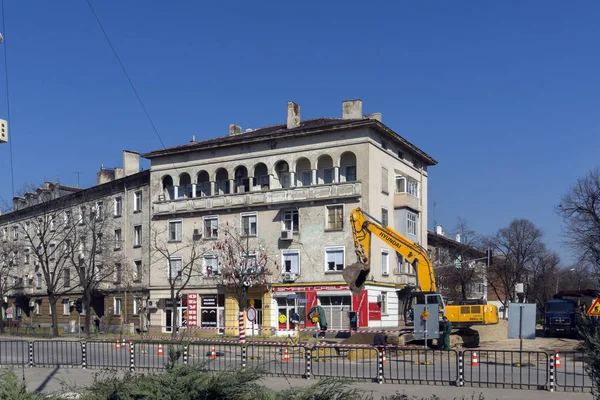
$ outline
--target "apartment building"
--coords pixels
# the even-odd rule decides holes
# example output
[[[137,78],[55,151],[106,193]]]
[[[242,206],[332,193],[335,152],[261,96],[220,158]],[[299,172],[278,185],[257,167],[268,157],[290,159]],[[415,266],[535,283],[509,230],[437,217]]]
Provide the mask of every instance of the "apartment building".
[[[82,297],[78,268],[97,268],[99,282],[94,288],[90,310],[82,309],[82,315],[89,311],[98,321],[102,330],[120,330],[122,326],[129,332],[147,325],[142,311],[143,299],[147,297],[147,284],[149,260],[147,228],[150,216],[149,171],[140,172],[139,153],[123,151],[123,168],[101,169],[97,176],[97,185],[86,189],[75,188],[47,181],[42,187],[34,188],[20,197],[14,197],[14,211],[0,216],[0,241],[2,270],[5,288],[9,289],[3,299],[2,317],[6,323],[48,328],[53,323],[47,295],[47,283],[49,278],[60,295],[56,308],[59,328],[76,332],[79,314],[74,307],[76,301]],[[56,272],[57,277],[46,277],[37,254],[47,255],[49,276]],[[71,247],[76,239],[77,249]]]
[[[188,327],[237,328],[238,304],[233,292],[219,283],[219,261],[216,254],[211,254],[211,243],[219,239],[224,226],[233,226],[277,260],[280,268],[273,267],[265,284],[251,289],[249,299],[258,311],[256,331],[273,330],[284,333],[297,327],[292,321],[295,313],[299,315],[301,328],[314,326],[306,317],[307,311],[318,303],[326,310],[330,329],[348,329],[348,311],[358,311],[360,327],[398,326],[399,307],[396,289],[408,284],[415,284],[415,276],[411,266],[381,241],[373,237],[371,271],[363,296],[353,296],[341,276],[345,265],[356,261],[349,217],[350,210],[359,207],[423,246],[427,246],[427,187],[428,167],[435,165],[436,161],[383,123],[381,113],[363,115],[361,100],[343,101],[340,118],[301,119],[299,106],[292,102],[287,104],[287,122],[259,129],[245,129],[232,124],[227,135],[150,152],[142,156],[151,161],[149,199],[152,204],[151,230],[173,236],[175,243],[183,238],[196,238],[207,250],[203,257],[204,275],[191,280],[178,304],[179,321],[185,320]],[[172,319],[167,280],[172,261],[185,263],[187,254],[174,251],[174,260],[153,262],[148,283],[151,328],[167,332]],[[186,320],[190,299],[199,313],[197,321]]]

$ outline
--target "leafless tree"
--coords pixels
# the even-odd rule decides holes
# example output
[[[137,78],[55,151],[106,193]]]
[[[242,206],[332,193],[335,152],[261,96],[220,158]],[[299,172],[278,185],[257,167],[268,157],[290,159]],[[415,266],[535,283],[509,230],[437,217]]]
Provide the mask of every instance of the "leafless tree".
[[[525,283],[530,274],[533,264],[538,257],[546,252],[545,246],[542,241],[543,232],[527,219],[515,219],[505,228],[500,229],[494,237],[488,239],[488,245],[492,247],[496,253],[493,264],[489,269],[489,283],[504,307],[507,308],[509,302],[516,302],[517,298],[515,290],[517,283]]]
[[[570,246],[575,252],[583,263],[589,263],[593,268],[596,274],[600,273],[600,166],[588,172],[584,177],[579,178],[563,197],[560,204],[557,208],[557,213],[564,219],[567,241]]]
[[[444,246],[439,248],[439,250],[434,258],[435,266],[440,281],[444,283],[444,287],[448,288],[448,299],[457,300],[468,299],[472,288],[476,282],[482,282],[484,273],[482,266],[482,261],[478,259],[485,257],[476,247],[479,243],[478,237],[474,231],[469,228],[466,220],[459,218],[456,229],[457,240],[450,240],[444,241]],[[453,299],[451,297],[461,297]],[[456,296],[459,292],[460,296]]]
[[[246,232],[241,232],[227,224],[222,229],[222,239],[215,244],[215,250],[218,255],[219,263],[220,283],[234,290],[237,298],[239,312],[238,317],[240,342],[245,342],[245,315],[248,293],[252,287],[266,287],[267,280],[271,274],[269,267],[273,264],[277,269],[277,263],[268,256],[265,249],[257,239],[251,236]]]
[[[156,223],[152,226],[150,235],[151,245],[150,251],[154,262],[159,265],[166,265],[166,278],[169,287],[172,312],[171,326],[172,330],[172,337],[176,338],[179,325],[177,307],[183,291],[185,290],[189,283],[194,281],[202,276],[203,258],[206,251],[202,241],[195,237],[188,237],[183,234],[180,226],[167,227],[163,229],[156,226]]]
[[[67,243],[70,264],[76,266],[77,283],[82,293],[82,308],[85,312],[84,321],[84,332],[90,338],[92,330],[91,307],[92,294],[98,290],[102,283],[114,282],[118,283],[121,272],[122,258],[119,252],[115,252],[114,248],[120,248],[121,244],[114,241],[114,225],[103,207],[104,202],[98,201],[89,205],[90,211],[89,217],[85,216],[79,217],[77,221],[71,221],[74,225]]]
[[[77,283],[72,272],[74,266],[71,262],[70,252],[72,238],[76,225],[70,221],[69,216],[73,214],[70,208],[62,206],[61,202],[54,199],[51,191],[41,189],[36,191],[32,213],[34,217],[22,220],[14,227],[15,231],[13,235],[23,235],[24,251],[30,252],[35,266],[36,272],[41,274],[44,283],[52,315],[52,336],[58,336],[58,326],[56,304],[60,297],[74,290]]]
[[[15,255],[22,251],[22,249],[18,242],[7,239],[0,242],[0,304],[4,304],[4,297],[6,296],[17,287],[20,278],[15,278],[18,272],[16,262]],[[4,333],[4,321],[0,313],[0,333]]]
[[[528,282],[526,288],[526,297],[529,301],[534,300],[540,313],[544,313],[545,303],[551,299],[556,290],[557,275],[559,271],[560,257],[555,253],[545,249],[534,256],[529,269],[529,273]]]

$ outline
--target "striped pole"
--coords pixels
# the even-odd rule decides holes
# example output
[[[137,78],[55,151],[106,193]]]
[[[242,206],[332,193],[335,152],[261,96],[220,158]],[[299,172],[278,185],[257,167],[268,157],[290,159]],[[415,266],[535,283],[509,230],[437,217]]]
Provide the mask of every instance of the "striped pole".
[[[81,344],[82,348],[82,369],[86,369],[87,368],[86,351],[86,342],[82,342]]]
[[[135,369],[135,346],[130,340],[130,370],[132,373]]]
[[[34,366],[33,353],[33,342],[29,342],[29,367],[33,367]]]
[[[549,373],[549,391],[552,392],[554,391],[554,387],[555,369],[555,354],[551,354],[550,356]]]
[[[464,380],[463,361],[463,354],[461,351],[459,354],[459,375],[458,380],[459,378],[458,385],[460,386],[464,386]]]
[[[243,310],[242,312],[241,310],[239,313],[239,339],[240,343],[244,343],[246,342],[245,333],[244,314]]]
[[[242,346],[242,369],[246,367],[247,355],[247,348],[246,346]]]
[[[383,352],[381,348],[377,348],[376,350],[378,355],[378,382],[379,384],[383,384]]]
[[[305,349],[306,359],[306,372],[305,379],[310,379],[311,373],[311,364],[312,354],[310,349]]]
[[[189,345],[185,344],[183,346],[183,361],[184,365],[187,365],[188,363],[188,346]]]

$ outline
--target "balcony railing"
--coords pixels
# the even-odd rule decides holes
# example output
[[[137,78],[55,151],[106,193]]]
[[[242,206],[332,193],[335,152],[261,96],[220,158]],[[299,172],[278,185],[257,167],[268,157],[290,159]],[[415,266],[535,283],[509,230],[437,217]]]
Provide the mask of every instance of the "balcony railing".
[[[183,212],[189,212],[197,210],[206,210],[222,208],[230,208],[256,206],[265,204],[290,203],[298,203],[307,201],[356,197],[361,197],[361,182],[355,181],[312,186],[277,189],[220,195],[216,196],[159,201],[154,203],[154,212],[157,214],[169,214]]]
[[[422,211],[419,198],[406,193],[395,193],[394,195],[393,202],[394,208],[408,207],[416,211]]]

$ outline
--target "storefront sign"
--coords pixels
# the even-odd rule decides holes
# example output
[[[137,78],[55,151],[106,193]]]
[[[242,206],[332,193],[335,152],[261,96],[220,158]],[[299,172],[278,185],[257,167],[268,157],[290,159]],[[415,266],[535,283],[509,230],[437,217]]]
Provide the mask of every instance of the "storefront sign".
[[[188,308],[187,317],[187,326],[194,327],[198,326],[198,294],[188,294],[187,297]]]
[[[201,300],[201,306],[204,307],[217,307],[217,295],[202,295]]]
[[[275,292],[298,292],[321,291],[330,291],[349,290],[347,285],[333,285],[331,286],[319,286],[287,287],[275,287],[273,288]]]
[[[285,297],[288,299],[297,299],[298,297],[298,295],[294,293],[295,294],[289,294]]]

